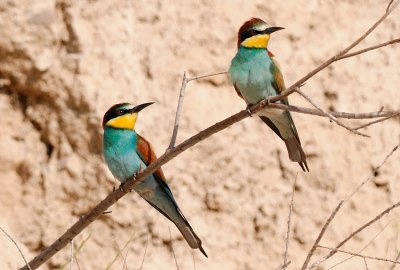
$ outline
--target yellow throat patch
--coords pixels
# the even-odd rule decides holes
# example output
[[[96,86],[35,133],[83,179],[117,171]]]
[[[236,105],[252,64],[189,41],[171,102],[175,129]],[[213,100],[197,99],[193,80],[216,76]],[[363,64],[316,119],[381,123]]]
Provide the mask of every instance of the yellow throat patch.
[[[268,45],[270,39],[270,35],[268,34],[260,34],[248,38],[241,43],[242,46],[248,48],[253,48],[266,49]]]
[[[108,121],[106,124],[108,126],[119,129],[126,129],[133,130],[135,129],[135,125],[137,118],[138,114],[136,113],[132,114],[128,114],[117,117]]]

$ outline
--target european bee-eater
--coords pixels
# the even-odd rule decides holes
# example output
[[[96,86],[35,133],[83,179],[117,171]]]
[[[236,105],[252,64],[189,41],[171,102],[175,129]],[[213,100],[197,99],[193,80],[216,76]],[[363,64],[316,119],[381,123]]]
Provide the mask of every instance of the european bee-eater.
[[[137,106],[127,103],[113,105],[105,114],[103,120],[104,135],[103,140],[104,155],[107,165],[114,176],[122,183],[148,166],[157,159],[157,158],[149,142],[135,131],[135,126],[139,111],[154,103],[145,103]],[[152,206],[160,212],[167,218],[175,224],[193,250],[197,248],[207,257],[208,257],[203,248],[200,238],[197,236],[179,208],[167,183],[163,172],[160,168],[143,182],[138,185],[134,188],[136,192]]]
[[[279,27],[268,27],[267,23],[258,18],[252,18],[244,23],[239,30],[237,43],[238,51],[236,55],[233,59],[228,73],[236,91],[239,96],[244,99],[248,106],[253,105],[271,96],[279,95],[285,88],[283,77],[279,65],[275,59],[273,54],[268,50],[268,44],[272,33],[285,28]],[[291,161],[298,162],[303,170],[309,171],[306,160],[306,156],[301,146],[300,140],[290,112],[269,108],[267,108],[257,113],[261,120],[266,124],[285,142],[289,155]],[[288,104],[288,99],[283,99],[281,103]]]

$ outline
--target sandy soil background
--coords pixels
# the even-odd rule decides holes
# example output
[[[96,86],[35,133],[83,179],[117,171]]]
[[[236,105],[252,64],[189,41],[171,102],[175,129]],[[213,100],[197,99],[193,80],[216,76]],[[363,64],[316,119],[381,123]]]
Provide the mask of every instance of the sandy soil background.
[[[159,0],[85,1],[60,0],[56,1],[2,0],[0,4],[0,226],[11,234],[29,259],[51,243],[72,224],[118,185],[105,165],[102,156],[102,115],[112,104],[125,101],[136,103],[155,101],[154,105],[141,114],[137,126],[138,131],[152,142],[158,154],[162,154],[169,142],[183,70],[198,75],[227,70],[236,50],[236,32],[244,20],[254,16],[262,18],[270,24],[287,28],[273,36],[270,47],[281,63],[287,86],[291,84],[324,60],[346,46],[369,27],[385,10],[387,1],[366,0],[342,1],[303,0],[299,1],[208,1],[163,1]],[[391,149],[400,142],[399,118],[365,129],[371,138],[356,136],[322,118],[294,114],[311,172],[303,174],[297,164],[289,162],[284,144],[255,117],[247,119],[202,142],[163,167],[183,211],[202,240],[210,258],[205,258],[197,251],[192,252],[173,225],[134,193],[126,196],[111,208],[112,212],[98,219],[74,241],[77,246],[87,240],[77,256],[81,269],[105,269],[123,248],[129,269],[139,269],[148,242],[143,269],[176,269],[171,243],[180,269],[273,269],[282,263],[292,182],[298,173],[289,252],[290,269],[299,269],[322,226],[341,198],[347,197],[358,184],[369,177]],[[386,109],[399,109],[400,51],[397,45],[334,64],[308,82],[303,88],[318,103],[331,110],[357,112],[376,111],[383,105]],[[396,152],[378,174],[343,207],[327,231],[322,244],[332,247],[359,226],[399,199],[400,159]],[[188,88],[178,141],[182,140],[244,108],[244,103],[236,95],[225,75],[190,83]],[[344,249],[357,252],[374,239],[362,253],[394,259],[399,249],[399,212],[395,211],[353,239]],[[361,46],[371,45],[400,36],[399,8]],[[4,235],[0,234],[0,269],[15,269],[23,263],[16,249]],[[40,269],[58,269],[69,261],[70,248],[66,248]],[[353,258],[335,269],[365,269],[364,260]],[[319,269],[327,269],[349,255],[336,255]],[[389,269],[390,264],[368,260],[369,269]],[[110,269],[123,269],[123,261],[119,257]],[[291,104],[308,105],[298,97],[291,96]],[[326,254],[326,250],[318,249],[317,255]]]

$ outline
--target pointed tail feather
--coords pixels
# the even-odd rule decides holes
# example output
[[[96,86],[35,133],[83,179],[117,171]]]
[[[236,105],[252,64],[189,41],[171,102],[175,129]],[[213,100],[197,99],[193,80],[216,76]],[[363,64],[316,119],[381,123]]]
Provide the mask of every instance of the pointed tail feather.
[[[161,184],[164,182],[159,182],[161,185],[157,188],[156,193],[158,192],[158,195],[152,198],[154,200],[150,200],[149,198],[144,197],[145,200],[162,214],[168,219],[175,224],[191,248],[198,249],[208,258],[207,254],[202,247],[202,242],[198,236],[195,233],[187,220],[178,206],[174,198],[170,189],[166,184]]]
[[[273,120],[265,116],[260,116],[261,120],[266,124],[285,142],[289,155],[290,161],[298,162],[301,167],[303,171],[309,171],[308,165],[306,161],[306,156],[301,146],[299,137],[296,128],[292,119],[289,113],[287,113],[288,118],[276,117]],[[289,130],[289,134],[286,134],[286,136],[282,136],[280,129],[277,125],[279,125],[281,129],[285,130]]]
[[[176,224],[178,229],[179,229],[182,234],[191,248],[196,249],[198,248],[203,254],[204,256],[208,258],[208,256],[202,246],[202,242],[200,238],[197,236],[189,224],[188,223],[182,226],[183,225],[180,225]]]
[[[309,171],[308,165],[306,161],[306,157],[304,152],[297,138],[295,137],[291,137],[286,139],[284,137],[283,139],[286,145],[288,151],[289,157],[291,161],[298,162],[301,167],[303,171]]]

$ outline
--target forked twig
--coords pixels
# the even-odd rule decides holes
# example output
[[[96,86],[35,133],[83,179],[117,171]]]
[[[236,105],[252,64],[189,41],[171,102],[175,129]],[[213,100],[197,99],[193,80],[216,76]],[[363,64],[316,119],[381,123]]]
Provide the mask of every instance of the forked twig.
[[[387,227],[391,222],[388,222],[379,232],[375,234],[373,238],[356,253],[360,254],[363,251],[374,242],[374,241]],[[337,263],[329,268],[328,270],[332,269],[337,266],[349,260],[355,256],[351,256]]]
[[[369,221],[363,225],[353,232],[346,238],[337,245],[334,250],[333,250],[328,254],[313,264],[310,268],[311,269],[315,268],[316,267],[320,264],[328,259],[338,252],[337,251],[337,250],[351,239],[360,232],[382,218],[384,216],[390,212],[394,209],[400,206],[400,202],[394,204],[383,211],[373,219]]]
[[[170,143],[167,149],[167,151],[168,151],[174,148],[176,143],[176,140],[179,128],[180,119],[181,117],[184,99],[186,87],[189,82],[195,80],[202,79],[218,75],[226,74],[228,72],[222,72],[214,73],[206,75],[197,76],[190,78],[189,79],[186,75],[186,70],[183,75],[178,102],[175,119],[174,124],[173,132],[172,134]]]
[[[352,53],[348,53],[339,57],[338,56],[338,60],[342,60],[343,59],[352,57],[365,53],[369,51],[375,50],[385,46],[392,45],[398,43],[400,43],[400,38],[396,39],[394,39],[380,44],[368,47],[358,51]]]
[[[340,126],[344,128],[357,135],[363,136],[365,137],[369,137],[368,135],[361,133],[348,126],[344,124],[331,114],[323,109],[310,98],[298,88],[295,91],[308,101],[311,104],[325,115],[330,119]]]

